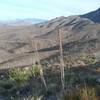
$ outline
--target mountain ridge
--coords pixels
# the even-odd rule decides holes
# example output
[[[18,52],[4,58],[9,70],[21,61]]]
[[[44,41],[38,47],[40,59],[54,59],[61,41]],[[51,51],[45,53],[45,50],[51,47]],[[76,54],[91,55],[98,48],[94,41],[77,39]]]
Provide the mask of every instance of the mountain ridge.
[[[37,24],[40,23],[48,21],[44,19],[32,18],[25,18],[27,19],[22,19],[8,20],[0,21],[0,25],[2,26],[6,25],[7,26],[17,26],[22,25],[20,26],[25,25]]]
[[[55,55],[55,56],[59,55],[59,44],[58,29],[60,33],[61,32],[63,47],[64,53],[72,55],[74,54],[78,54],[82,52],[88,52],[95,53],[99,51],[100,51],[100,24],[95,22],[89,18],[84,17],[80,16],[71,16],[67,17],[61,16],[62,17],[58,17],[49,21],[43,22],[43,23],[20,26],[21,25],[17,26],[5,27],[0,28],[0,64],[1,68],[12,67],[14,66],[17,67],[32,65],[35,61],[36,60],[34,57],[34,48],[33,41],[38,44],[38,48],[37,46],[40,55],[40,59],[42,60],[50,57]]]
[[[96,23],[100,23],[100,8],[99,8],[96,10],[91,12],[80,16],[80,17],[84,18],[87,18],[91,20]]]

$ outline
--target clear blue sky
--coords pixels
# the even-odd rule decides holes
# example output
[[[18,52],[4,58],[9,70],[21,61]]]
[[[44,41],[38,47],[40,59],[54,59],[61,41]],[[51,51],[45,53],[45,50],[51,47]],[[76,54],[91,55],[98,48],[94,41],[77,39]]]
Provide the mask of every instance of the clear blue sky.
[[[0,3],[0,20],[18,19],[31,18],[49,19],[50,19],[60,16],[66,16],[80,14],[86,13],[91,11],[95,10],[100,7],[100,0],[1,0]]]

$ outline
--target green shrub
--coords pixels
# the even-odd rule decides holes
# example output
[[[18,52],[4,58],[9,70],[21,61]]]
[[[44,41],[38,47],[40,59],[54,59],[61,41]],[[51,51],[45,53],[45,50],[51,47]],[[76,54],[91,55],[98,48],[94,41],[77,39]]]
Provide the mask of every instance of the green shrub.
[[[14,80],[15,82],[21,85],[24,85],[30,76],[30,72],[24,69],[16,68],[14,68],[9,71],[9,75],[10,79]]]
[[[96,63],[96,59],[94,55],[90,54],[92,55],[85,53],[81,53],[80,55],[80,59],[86,63],[87,64],[92,64]]]
[[[40,74],[41,67],[40,69],[39,65],[33,65],[31,69],[31,73],[35,76],[39,76]]]

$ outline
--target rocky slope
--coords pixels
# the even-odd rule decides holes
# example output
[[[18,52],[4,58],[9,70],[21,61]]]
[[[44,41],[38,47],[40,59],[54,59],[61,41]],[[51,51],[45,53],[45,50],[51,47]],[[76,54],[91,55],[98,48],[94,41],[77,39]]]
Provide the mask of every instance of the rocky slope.
[[[35,61],[34,52],[34,42],[37,43],[40,56],[40,59],[49,58],[47,57],[51,56],[55,55],[59,53],[59,44],[58,31],[60,32],[62,36],[63,46],[64,51],[69,54],[70,52],[71,56],[73,53],[87,52],[89,51],[93,53],[98,52],[100,49],[100,28],[99,19],[95,21],[97,21],[98,22],[93,21],[99,16],[100,18],[100,15],[97,10],[97,11],[90,13],[82,16],[78,16],[60,17],[53,19],[47,22],[39,23],[41,24],[30,25],[26,25],[20,26],[22,25],[16,26],[0,26],[0,68],[15,67],[28,66],[32,65]],[[94,20],[90,18],[89,16],[90,16],[95,19]]]

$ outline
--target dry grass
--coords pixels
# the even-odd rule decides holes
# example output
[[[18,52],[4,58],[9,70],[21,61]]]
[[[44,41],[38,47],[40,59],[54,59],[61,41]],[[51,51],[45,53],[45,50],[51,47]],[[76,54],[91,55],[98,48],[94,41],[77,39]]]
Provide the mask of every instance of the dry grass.
[[[84,88],[80,89],[80,92],[81,100],[98,100],[96,93],[96,92],[95,88],[91,88],[87,87],[88,88]]]
[[[98,96],[96,94],[96,89],[92,87],[86,87],[88,88],[83,87],[81,89],[80,87],[77,91],[77,89],[68,93],[63,97],[59,100],[99,100]]]

